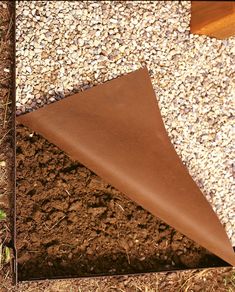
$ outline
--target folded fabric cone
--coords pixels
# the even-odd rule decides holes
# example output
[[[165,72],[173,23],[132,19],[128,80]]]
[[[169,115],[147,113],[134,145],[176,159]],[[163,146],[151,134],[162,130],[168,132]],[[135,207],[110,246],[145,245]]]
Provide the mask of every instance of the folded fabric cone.
[[[146,68],[144,68],[105,83],[46,106],[31,113],[18,117],[17,121],[29,127],[43,136],[63,150],[74,159],[79,161],[147,210],[229,263],[235,266],[235,255],[231,244],[224,229],[214,211],[193,180],[182,163],[169,139],[163,124],[153,88]]]

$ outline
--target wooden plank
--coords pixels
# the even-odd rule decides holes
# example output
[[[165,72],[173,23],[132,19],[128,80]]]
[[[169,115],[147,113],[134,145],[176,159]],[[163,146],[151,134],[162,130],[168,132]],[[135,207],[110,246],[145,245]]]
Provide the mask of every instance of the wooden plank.
[[[219,39],[224,39],[229,37],[235,35],[235,1],[192,1],[191,10],[191,22],[190,27],[191,33],[198,34],[202,34],[218,38]]]

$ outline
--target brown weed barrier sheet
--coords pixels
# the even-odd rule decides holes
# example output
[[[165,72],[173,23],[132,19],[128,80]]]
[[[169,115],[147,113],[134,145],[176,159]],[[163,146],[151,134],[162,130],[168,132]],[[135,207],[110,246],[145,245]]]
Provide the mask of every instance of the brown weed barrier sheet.
[[[196,267],[207,265],[213,265],[211,252],[230,264],[235,265],[234,251],[222,225],[208,202],[190,176],[175,151],[167,135],[156,100],[147,69],[144,68],[69,97],[17,118],[18,123],[28,127],[17,126],[17,244],[20,279],[71,276],[108,273],[130,273],[173,268]],[[29,233],[25,237],[26,227]]]

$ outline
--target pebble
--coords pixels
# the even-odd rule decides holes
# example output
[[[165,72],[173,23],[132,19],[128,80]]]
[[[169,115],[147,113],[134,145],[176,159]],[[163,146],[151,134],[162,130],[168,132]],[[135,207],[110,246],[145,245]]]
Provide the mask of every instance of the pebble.
[[[17,114],[33,110],[53,101],[72,94],[73,90],[79,91],[140,68],[144,65],[148,67],[163,119],[170,138],[177,152],[187,167],[191,175],[213,207],[226,229],[232,244],[235,245],[235,191],[232,167],[235,160],[234,142],[233,134],[235,113],[233,104],[235,88],[232,78],[234,70],[235,37],[223,41],[205,36],[189,34],[190,14],[191,1],[116,1],[115,5],[110,1],[16,1],[16,17]]]
[[[0,165],[1,167],[5,167],[6,166],[6,162],[4,161],[0,161]]]
[[[8,7],[6,2],[5,4],[2,0],[0,3],[0,5],[3,9],[7,9]]]

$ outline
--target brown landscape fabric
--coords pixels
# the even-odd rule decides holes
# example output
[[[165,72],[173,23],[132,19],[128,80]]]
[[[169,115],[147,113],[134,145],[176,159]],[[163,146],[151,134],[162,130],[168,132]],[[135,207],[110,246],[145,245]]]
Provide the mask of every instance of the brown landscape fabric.
[[[79,161],[147,210],[232,265],[235,265],[235,255],[231,244],[221,223],[208,202],[192,179],[182,163],[169,139],[163,123],[147,68],[144,68],[123,76],[46,106],[31,113],[23,115],[17,118],[18,123],[22,123],[43,136],[63,150],[72,158]]]

